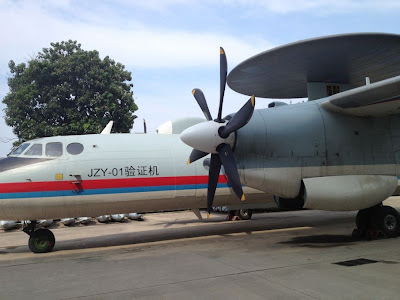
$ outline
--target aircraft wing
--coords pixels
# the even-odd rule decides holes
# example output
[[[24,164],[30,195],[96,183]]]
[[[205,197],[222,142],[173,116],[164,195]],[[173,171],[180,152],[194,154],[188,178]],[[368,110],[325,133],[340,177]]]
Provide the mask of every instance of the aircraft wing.
[[[330,96],[320,103],[320,106],[330,111],[346,114],[365,117],[381,117],[400,113],[400,76],[396,76],[388,79],[366,85]]]

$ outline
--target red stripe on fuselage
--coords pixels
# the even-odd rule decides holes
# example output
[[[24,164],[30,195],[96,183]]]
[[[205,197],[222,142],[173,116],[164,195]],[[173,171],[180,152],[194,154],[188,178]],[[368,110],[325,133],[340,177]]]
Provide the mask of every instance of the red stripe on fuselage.
[[[208,176],[181,176],[179,177],[168,177],[134,178],[108,179],[84,180],[79,184],[72,183],[77,180],[65,181],[54,181],[32,182],[2,183],[0,183],[0,193],[30,192],[49,191],[55,191],[76,189],[78,187],[82,189],[116,188],[131,187],[162,186],[177,185],[204,184],[208,183]],[[226,183],[227,179],[224,175],[220,175],[218,182],[221,183]]]

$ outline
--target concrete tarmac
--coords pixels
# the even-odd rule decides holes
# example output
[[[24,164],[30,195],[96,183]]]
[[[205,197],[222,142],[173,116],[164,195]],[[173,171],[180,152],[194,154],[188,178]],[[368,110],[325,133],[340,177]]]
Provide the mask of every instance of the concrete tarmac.
[[[400,298],[400,239],[354,240],[351,236],[355,223],[356,212],[328,212],[304,210],[293,212],[275,212],[254,214],[251,221],[224,221],[225,215],[215,214],[208,220],[201,222],[190,212],[147,214],[144,222],[97,224],[67,228],[63,225],[55,226],[56,245],[53,252],[45,254],[32,254],[27,245],[28,236],[20,231],[0,232],[0,299],[168,299],[264,299],[268,298],[323,299],[331,298],[370,299]],[[388,201],[391,205],[400,207],[400,198],[394,196]]]

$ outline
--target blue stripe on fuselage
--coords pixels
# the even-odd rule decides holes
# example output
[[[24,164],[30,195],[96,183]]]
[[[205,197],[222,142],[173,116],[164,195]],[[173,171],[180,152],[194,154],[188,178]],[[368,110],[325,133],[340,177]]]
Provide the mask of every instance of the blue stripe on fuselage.
[[[29,192],[7,193],[0,193],[0,199],[30,198],[38,198],[70,196],[74,196],[101,195],[112,194],[135,193],[150,192],[165,191],[184,190],[203,189],[207,189],[207,184],[192,184],[194,185],[162,186],[131,187],[123,188],[95,189],[79,190],[71,190],[49,191]],[[231,186],[225,183],[224,183],[220,183],[216,186],[219,188],[226,188]]]

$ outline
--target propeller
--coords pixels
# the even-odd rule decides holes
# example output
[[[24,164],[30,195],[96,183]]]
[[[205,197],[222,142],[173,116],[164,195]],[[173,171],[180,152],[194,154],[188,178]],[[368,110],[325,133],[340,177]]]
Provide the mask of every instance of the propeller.
[[[209,169],[207,200],[207,207],[208,217],[212,210],[213,202],[218,182],[221,166],[224,166],[225,173],[236,196],[244,202],[245,196],[243,192],[237,167],[234,157],[232,149],[235,143],[235,132],[239,129],[247,124],[253,114],[255,103],[255,99],[254,94],[244,105],[230,120],[222,119],[222,111],[227,75],[227,61],[224,49],[221,46],[220,51],[220,99],[217,119],[213,120],[208,107],[207,102],[203,93],[200,89],[193,89],[192,93],[208,122],[200,123],[188,128],[181,133],[181,140],[186,144],[194,148],[188,160],[189,164],[211,153],[211,157]]]

